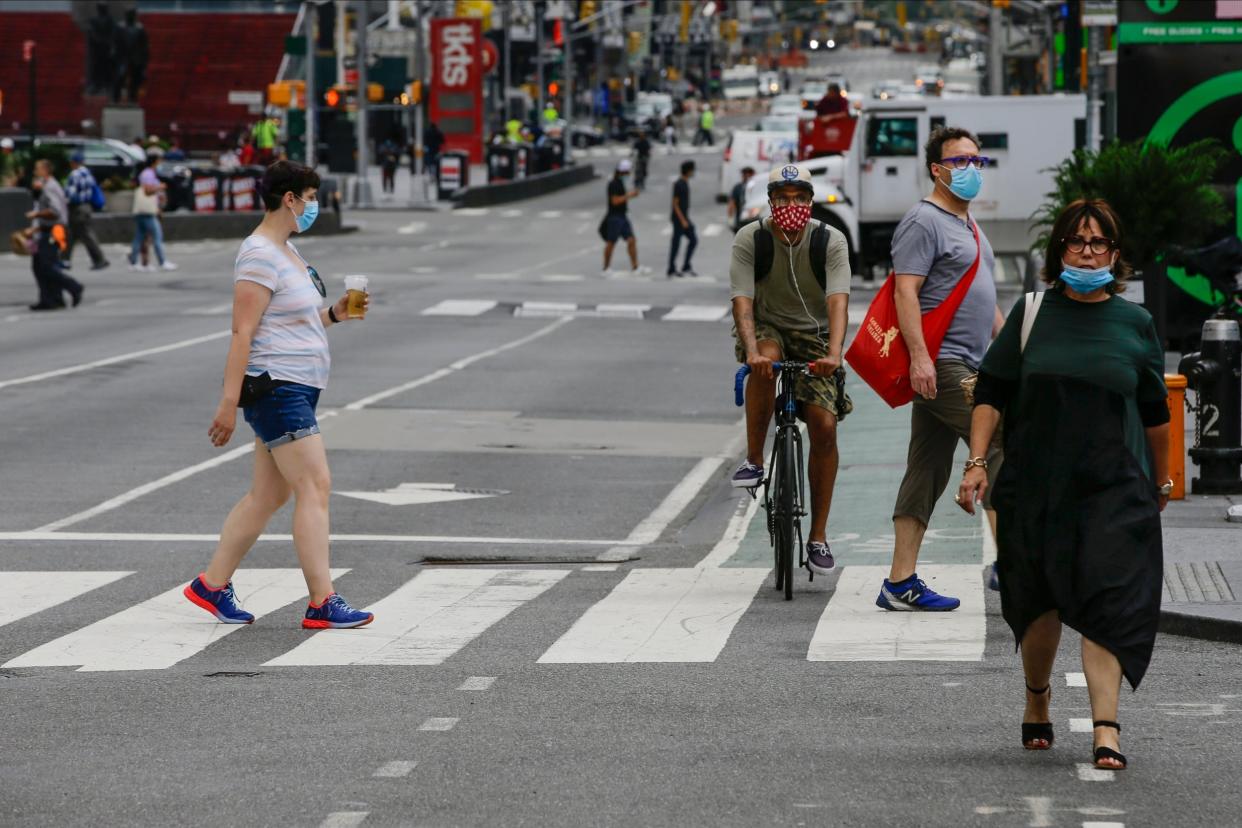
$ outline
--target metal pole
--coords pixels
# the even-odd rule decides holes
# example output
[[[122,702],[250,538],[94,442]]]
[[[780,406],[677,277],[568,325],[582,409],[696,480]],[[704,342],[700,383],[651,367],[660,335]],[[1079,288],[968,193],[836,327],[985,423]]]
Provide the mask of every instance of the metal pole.
[[[29,91],[30,113],[30,134],[31,144],[30,151],[33,158],[35,148],[35,143],[38,130],[37,87],[36,81],[37,67],[37,44],[32,46],[29,67]]]
[[[1090,26],[1088,33],[1087,59],[1088,73],[1088,86],[1086,124],[1086,146],[1089,151],[1098,149],[1099,130],[1098,125],[1098,113],[1097,109],[1100,95],[1098,58],[1101,34],[1099,26]]]
[[[536,46],[536,61],[537,83],[538,90],[537,95],[537,102],[536,119],[542,126],[542,113],[545,107],[545,94],[543,60],[544,38],[544,8],[542,3],[535,2]]]
[[[335,33],[336,69],[335,84],[345,84],[345,70],[344,65],[346,53],[346,35],[348,0],[336,0]]]
[[[572,25],[565,25],[565,86],[564,117],[565,125],[562,132],[563,150],[563,164],[567,167],[572,163],[571,131],[574,109],[574,77],[573,36]]]
[[[317,17],[316,8],[313,3],[305,3],[305,12],[306,66],[305,73],[306,95],[305,118],[305,164],[313,169],[317,166],[317,106],[315,66],[316,60],[315,26]]]
[[[416,80],[420,81],[421,100],[415,103],[413,124],[414,164],[413,177],[411,182],[412,200],[420,202],[426,200],[426,185],[424,179],[424,146],[423,142],[424,122],[424,103],[429,93],[424,75],[424,60],[422,4],[421,0],[414,1],[415,28],[415,65],[414,72]]]
[[[357,0],[355,27],[357,38],[356,60],[358,74],[357,103],[357,179],[354,204],[358,207],[369,207],[373,205],[369,176],[370,155],[369,150],[368,121],[369,103],[367,95],[367,62],[368,58],[367,43],[367,0]]]
[[[511,32],[512,20],[511,13],[512,3],[505,3],[503,7],[502,24],[504,28],[503,39],[503,88],[501,94],[503,119],[507,121],[510,117],[508,106],[508,94],[511,84]]]
[[[1003,42],[1004,38],[1002,12],[1001,8],[995,5],[990,9],[989,24],[989,56],[988,60],[989,82],[988,94],[993,95],[1004,95],[1003,82]]]

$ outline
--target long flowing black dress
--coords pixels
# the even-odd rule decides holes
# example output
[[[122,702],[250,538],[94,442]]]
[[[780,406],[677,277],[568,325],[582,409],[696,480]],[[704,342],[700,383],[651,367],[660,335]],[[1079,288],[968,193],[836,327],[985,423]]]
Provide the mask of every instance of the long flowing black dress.
[[[1023,352],[1019,346],[1024,304],[1020,301],[983,360],[975,402],[1004,410],[1005,460],[992,499],[998,518],[998,566],[1003,614],[1019,644],[1029,624],[1048,610],[1057,610],[1063,622],[1116,655],[1131,686],[1137,688],[1149,664],[1158,624],[1162,579],[1162,549],[1160,515],[1145,429],[1169,421],[1163,377],[1163,353],[1148,312],[1116,295],[1098,304],[1078,302],[1057,291],[1048,291]]]

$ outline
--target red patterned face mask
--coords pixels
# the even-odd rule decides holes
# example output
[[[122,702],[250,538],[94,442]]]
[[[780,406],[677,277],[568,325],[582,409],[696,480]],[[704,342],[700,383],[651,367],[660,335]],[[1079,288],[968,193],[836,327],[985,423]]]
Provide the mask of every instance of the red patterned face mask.
[[[807,224],[810,218],[812,209],[810,205],[791,204],[786,206],[773,206],[772,211],[772,218],[779,227],[787,233],[794,234],[801,232]]]

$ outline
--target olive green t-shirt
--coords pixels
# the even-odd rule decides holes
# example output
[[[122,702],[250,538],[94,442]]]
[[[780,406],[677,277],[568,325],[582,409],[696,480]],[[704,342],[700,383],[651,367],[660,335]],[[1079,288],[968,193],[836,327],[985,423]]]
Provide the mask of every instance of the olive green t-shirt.
[[[1083,381],[1115,391],[1126,399],[1125,442],[1132,454],[1149,475],[1148,446],[1138,406],[1166,400],[1163,350],[1148,310],[1117,295],[1098,303],[1084,303],[1069,298],[1059,291],[1048,290],[1036,317],[1024,352],[1020,348],[1021,330],[1026,303],[1020,300],[1011,311],[1004,327],[987,352],[980,370],[999,379],[1018,383],[1014,401],[1020,413],[1025,402],[1026,380],[1033,374],[1063,376]]]
[[[813,230],[821,223],[812,219],[805,229],[801,240],[790,248],[773,232],[773,261],[768,276],[756,285],[754,277],[754,237],[761,224],[771,232],[770,219],[766,219],[743,226],[734,237],[730,267],[731,299],[742,296],[754,299],[754,318],[783,330],[812,331],[829,328],[825,297],[836,294],[849,294],[851,283],[848,248],[844,234],[830,226],[825,265],[825,288],[821,288],[812,270],[810,256],[810,241]],[[794,273],[790,272],[791,257]]]

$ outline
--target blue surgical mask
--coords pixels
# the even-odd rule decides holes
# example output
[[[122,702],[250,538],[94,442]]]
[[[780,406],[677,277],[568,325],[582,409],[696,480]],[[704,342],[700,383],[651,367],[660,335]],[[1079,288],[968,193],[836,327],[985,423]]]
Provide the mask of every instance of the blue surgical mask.
[[[947,187],[954,195],[963,200],[969,201],[975,198],[981,189],[982,179],[982,172],[971,164],[963,169],[951,169],[951,182]],[[942,179],[936,178],[942,183]]]
[[[1087,294],[1107,285],[1115,279],[1111,271],[1111,265],[1093,269],[1078,268],[1063,262],[1063,268],[1060,277],[1067,287],[1081,294]]]
[[[307,201],[301,198],[304,202],[304,212],[300,215],[295,214],[297,232],[303,233],[310,229],[318,216],[319,206],[317,200],[313,201]]]

